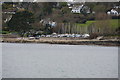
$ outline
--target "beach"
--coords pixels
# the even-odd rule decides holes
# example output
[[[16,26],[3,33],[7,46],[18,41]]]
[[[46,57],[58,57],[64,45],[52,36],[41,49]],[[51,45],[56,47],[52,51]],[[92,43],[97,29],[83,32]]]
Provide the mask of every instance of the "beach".
[[[19,37],[21,38],[3,38],[2,37],[1,42],[8,43],[43,43],[56,44],[60,44],[75,45],[95,45],[110,46],[120,46],[120,42],[119,39],[113,39],[115,38],[111,39],[105,39],[101,40],[95,39],[88,39],[74,38],[43,38],[43,37],[39,39],[35,39],[23,38]]]

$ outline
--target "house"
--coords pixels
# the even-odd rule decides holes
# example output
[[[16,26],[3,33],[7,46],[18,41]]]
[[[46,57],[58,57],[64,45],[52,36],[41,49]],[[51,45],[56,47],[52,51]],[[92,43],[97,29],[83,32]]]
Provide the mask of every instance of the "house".
[[[91,11],[89,7],[87,6],[83,6],[81,11],[88,14],[92,12]]]
[[[76,6],[72,8],[71,12],[74,13],[81,13],[81,9],[82,9],[84,5],[79,5],[81,6]]]
[[[72,8],[71,12],[74,13],[79,13],[83,12],[88,14],[91,13],[91,12],[89,7],[82,4],[83,5],[76,6]]]
[[[57,23],[53,21],[49,21],[49,25],[52,27],[56,27]]]
[[[112,11],[108,11],[107,14],[110,15],[114,15],[118,16],[119,14],[119,12],[113,9],[110,10]]]
[[[57,22],[53,21],[52,22],[49,18],[47,19],[43,19],[39,22],[42,23],[44,25],[49,25],[51,27],[56,27],[57,26]]]

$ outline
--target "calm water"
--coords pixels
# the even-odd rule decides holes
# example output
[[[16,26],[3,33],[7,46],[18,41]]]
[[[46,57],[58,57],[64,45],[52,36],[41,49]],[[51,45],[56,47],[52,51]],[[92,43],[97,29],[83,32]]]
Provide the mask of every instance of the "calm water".
[[[0,42],[0,80],[2,79],[2,44]]]
[[[7,43],[3,43],[2,45],[3,53],[2,51],[3,55],[2,57],[3,59],[2,67],[3,66],[2,70],[3,72],[2,77],[5,78],[69,78],[67,77],[72,78],[117,78],[118,76],[118,48],[116,47],[108,47],[94,46],[76,45],[63,45],[45,44],[31,44]]]

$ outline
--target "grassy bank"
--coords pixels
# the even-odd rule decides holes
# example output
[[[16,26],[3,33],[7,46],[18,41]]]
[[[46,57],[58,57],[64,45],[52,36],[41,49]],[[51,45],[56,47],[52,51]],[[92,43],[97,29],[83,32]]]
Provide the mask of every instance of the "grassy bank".
[[[120,24],[119,26],[118,21],[120,21],[120,19],[110,19],[109,22],[110,26],[116,28],[120,27]],[[93,21],[88,21],[84,24],[77,23],[77,26],[82,27],[80,26],[84,27],[87,27],[96,22],[95,20]],[[99,21],[100,23],[100,20]]]
[[[3,38],[2,42],[15,43],[42,43],[57,44],[62,44],[77,45],[96,45],[111,46],[120,46],[119,42],[120,44],[120,41],[118,40],[113,39],[99,40],[95,39],[89,40],[91,39],[86,39],[72,38],[46,38],[34,39],[30,40],[27,38],[22,39],[24,38]]]

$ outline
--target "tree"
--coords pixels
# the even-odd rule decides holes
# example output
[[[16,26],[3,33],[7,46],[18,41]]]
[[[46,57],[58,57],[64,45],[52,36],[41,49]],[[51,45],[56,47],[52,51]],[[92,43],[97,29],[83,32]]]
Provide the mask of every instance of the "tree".
[[[59,2],[59,5],[62,9],[62,7],[66,7],[67,6],[67,2]]]
[[[33,15],[34,14],[26,10],[23,11],[20,11],[13,15],[13,16],[9,22],[7,23],[9,28],[9,30],[14,31],[16,31],[20,33],[21,35],[21,33],[25,33],[25,32],[30,30],[32,28],[31,25],[34,21]]]
[[[42,23],[35,21],[32,25],[33,29],[36,30],[43,30],[44,29],[44,25],[43,27]]]
[[[44,2],[43,5],[43,13],[44,15],[48,15],[48,14],[52,13],[52,10],[54,3],[50,2],[52,3],[46,2]]]
[[[94,7],[93,10],[94,11],[97,13],[106,12],[106,6],[104,5],[98,5]]]
[[[96,20],[95,24],[96,28],[96,32],[103,35],[106,34],[110,34],[111,33],[111,29],[110,25],[111,27],[110,22],[110,18],[107,14],[103,13],[100,13],[96,15]]]
[[[6,9],[13,8],[13,2],[5,2],[2,4],[2,8],[3,10]]]

